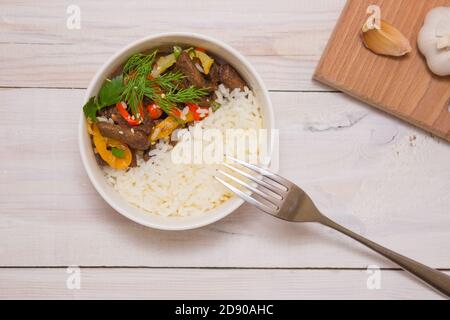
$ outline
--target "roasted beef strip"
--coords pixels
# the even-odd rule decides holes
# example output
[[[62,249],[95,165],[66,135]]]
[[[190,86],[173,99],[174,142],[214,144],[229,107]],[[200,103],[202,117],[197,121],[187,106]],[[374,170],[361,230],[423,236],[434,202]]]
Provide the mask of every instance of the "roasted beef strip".
[[[150,146],[150,142],[147,135],[141,131],[129,127],[125,127],[105,122],[100,122],[97,124],[101,134],[106,137],[118,140],[126,144],[131,148],[139,150],[147,150]]]
[[[187,52],[183,51],[180,55],[176,63],[176,69],[182,72],[185,77],[185,87],[187,84],[187,87],[192,86],[199,88],[203,88],[206,87],[206,82],[201,73],[196,67],[194,62],[192,61]]]
[[[115,106],[113,105],[107,107],[100,109],[102,110],[97,111],[97,116],[108,118],[108,119],[111,118],[112,114],[114,114],[117,110]]]
[[[211,92],[212,92],[216,91],[220,82],[220,65],[217,64],[219,63],[214,63],[211,68],[209,74],[209,80],[208,87],[209,87]]]
[[[137,167],[137,152],[139,151],[132,149],[130,149],[132,154],[132,159],[130,164],[129,167]]]
[[[147,113],[148,112],[144,111],[144,118],[143,122],[139,125],[137,126],[133,126],[134,130],[140,131],[147,135],[147,136],[150,135],[151,132],[153,128],[153,121]]]
[[[235,69],[228,64],[224,64],[220,66],[220,70],[219,74],[220,78],[220,82],[224,84],[225,86],[231,90],[238,88],[240,88],[242,91],[246,85],[245,81],[244,81]]]
[[[151,159],[151,158],[148,151],[145,151],[143,154],[143,158],[145,162],[146,160],[146,162]]]

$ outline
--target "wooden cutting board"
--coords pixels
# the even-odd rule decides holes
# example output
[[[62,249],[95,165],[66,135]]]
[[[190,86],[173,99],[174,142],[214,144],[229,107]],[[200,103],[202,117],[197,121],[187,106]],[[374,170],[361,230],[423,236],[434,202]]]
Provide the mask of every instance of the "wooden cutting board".
[[[450,95],[450,77],[436,77],[428,70],[425,59],[417,49],[417,37],[427,13],[433,8],[439,6],[450,6],[450,0],[348,0],[314,75],[315,79],[380,109],[407,121],[445,139],[450,141],[450,113],[449,109]],[[395,58],[379,56],[366,49],[361,40],[361,27],[368,18],[367,9],[370,4],[380,5],[382,18],[397,27],[410,41],[414,51],[403,58]]]

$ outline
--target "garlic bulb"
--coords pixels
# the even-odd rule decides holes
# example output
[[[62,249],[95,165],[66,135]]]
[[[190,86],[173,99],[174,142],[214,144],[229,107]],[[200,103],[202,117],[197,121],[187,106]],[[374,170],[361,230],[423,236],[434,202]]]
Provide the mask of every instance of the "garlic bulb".
[[[425,57],[430,70],[437,75],[442,76],[446,76],[450,75],[450,7],[437,7],[430,11],[426,17],[424,25],[419,34],[418,39],[418,46],[420,50]]]

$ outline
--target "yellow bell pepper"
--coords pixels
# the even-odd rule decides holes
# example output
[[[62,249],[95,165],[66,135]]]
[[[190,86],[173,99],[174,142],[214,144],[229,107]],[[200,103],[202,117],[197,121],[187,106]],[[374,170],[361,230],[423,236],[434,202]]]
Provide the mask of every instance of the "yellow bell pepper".
[[[150,139],[152,143],[157,141],[157,140],[169,137],[172,133],[180,124],[180,122],[172,116],[169,116],[155,126],[152,133],[150,137]]]
[[[90,136],[93,135],[93,123],[91,119],[89,118],[86,119],[86,124],[88,133]]]
[[[174,64],[176,63],[176,57],[174,53],[173,53],[166,56],[161,57],[158,59],[151,72],[151,76],[152,78],[156,78],[166,71],[169,68]]]
[[[131,163],[132,159],[132,154],[128,146],[116,140],[108,138],[102,136],[96,124],[93,124],[92,128],[93,132],[93,141],[96,149],[99,154],[104,161],[110,166],[114,169],[123,170],[127,169]],[[124,151],[124,157],[120,158],[113,155],[112,151],[108,150],[108,147],[113,147]]]
[[[212,66],[214,62],[214,59],[213,59],[208,55],[206,53],[199,50],[195,50],[195,54],[196,56],[200,61],[205,74],[208,75]]]

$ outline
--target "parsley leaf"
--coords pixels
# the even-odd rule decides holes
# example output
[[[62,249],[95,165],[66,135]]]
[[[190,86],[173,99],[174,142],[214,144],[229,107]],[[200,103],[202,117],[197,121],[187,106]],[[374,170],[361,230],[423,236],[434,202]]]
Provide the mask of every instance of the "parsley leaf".
[[[125,152],[124,150],[113,147],[112,147],[111,151],[114,156],[118,158],[124,158],[125,156]]]
[[[121,96],[124,90],[123,76],[120,75],[110,80],[108,78],[100,90],[98,97],[99,99],[99,109],[115,104],[121,100]]]
[[[84,115],[85,113],[86,118],[90,118],[93,122],[96,122],[97,121],[96,117],[96,113],[98,109],[98,106],[95,97],[91,97],[86,103],[83,107]]]
[[[121,100],[121,96],[124,90],[123,77],[122,75],[116,77],[110,80],[108,78],[100,90],[97,100],[95,97],[91,97],[85,105],[84,104],[83,110],[86,118],[90,118],[93,122],[97,122],[96,115],[97,111],[107,106],[115,104]]]

